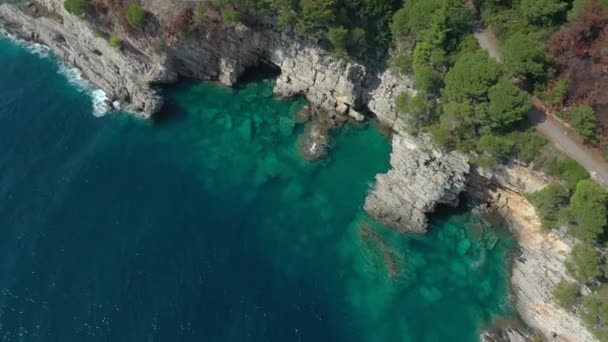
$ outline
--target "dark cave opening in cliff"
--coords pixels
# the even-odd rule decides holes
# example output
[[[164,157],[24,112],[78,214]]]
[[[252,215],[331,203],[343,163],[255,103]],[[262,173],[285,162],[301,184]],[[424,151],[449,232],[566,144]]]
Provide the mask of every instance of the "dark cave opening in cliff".
[[[172,101],[170,96],[166,94],[190,87],[194,84],[201,82],[207,82],[212,84],[217,82],[211,81],[207,81],[191,78],[180,77],[179,81],[174,84],[162,87],[162,93],[165,98],[165,102],[161,111],[157,113],[152,117],[154,125],[162,125],[167,124],[182,117],[185,111],[180,109],[178,105]],[[281,73],[280,68],[272,64],[266,63],[262,63],[255,66],[249,67],[240,75],[237,81],[232,87],[237,89],[248,83],[264,80],[276,79]]]
[[[235,86],[235,88],[247,83],[268,79],[274,79],[278,78],[281,73],[280,67],[269,63],[261,63],[251,67],[247,67],[243,73],[239,77]]]

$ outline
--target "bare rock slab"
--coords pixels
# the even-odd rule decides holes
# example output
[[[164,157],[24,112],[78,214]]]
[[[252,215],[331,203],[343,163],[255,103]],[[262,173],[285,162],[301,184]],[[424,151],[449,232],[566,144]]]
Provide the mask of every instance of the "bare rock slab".
[[[416,138],[403,133],[392,136],[391,168],[387,173],[376,176],[376,183],[373,190],[366,199],[364,208],[369,214],[388,225],[404,232],[425,233],[428,225],[427,214],[433,212],[438,204],[458,205],[460,193],[465,190],[469,165],[467,156],[457,152],[442,152],[435,150],[422,148],[431,145],[423,138]]]

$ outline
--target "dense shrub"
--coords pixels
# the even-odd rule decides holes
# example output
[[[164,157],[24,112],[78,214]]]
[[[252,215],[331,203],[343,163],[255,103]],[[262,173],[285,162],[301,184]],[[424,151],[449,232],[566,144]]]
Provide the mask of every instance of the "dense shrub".
[[[64,3],[64,8],[70,13],[79,16],[83,15],[85,12],[87,4],[87,0],[65,0]]]
[[[482,135],[477,142],[477,150],[482,154],[482,158],[477,161],[481,161],[480,166],[488,167],[492,167],[497,163],[503,164],[507,162],[510,156],[512,155],[515,144],[512,140],[498,135],[490,134]]]
[[[131,3],[126,9],[126,15],[127,21],[131,27],[139,30],[142,29],[145,23],[145,12],[141,5],[135,3]]]
[[[573,247],[569,257],[566,263],[566,266],[568,271],[572,277],[584,283],[593,278],[596,278],[602,275],[601,260],[600,254],[591,245],[584,243],[579,243]]]
[[[122,42],[119,37],[115,34],[112,34],[109,39],[108,42],[110,46],[116,48],[120,48],[122,44]]]
[[[601,286],[593,293],[585,297],[582,302],[582,306],[580,312],[584,322],[594,335],[601,341],[608,341],[608,285],[605,284]]]
[[[517,131],[509,134],[509,138],[515,142],[515,155],[519,160],[521,162],[528,164],[532,162],[535,158],[537,158],[542,148],[547,144],[547,140],[543,137],[539,135],[536,131],[532,130],[528,130],[521,132]]]
[[[201,4],[197,4],[199,5],[196,5],[193,11],[193,15],[192,19],[194,24],[198,26],[200,26],[204,24],[205,23],[207,11],[205,6]]]
[[[603,233],[608,223],[607,218],[608,212],[606,206],[606,202],[608,198],[608,193],[596,183],[590,180],[582,180],[576,185],[576,190],[572,196],[570,206],[567,211],[567,216],[571,224],[570,232],[574,236],[580,239],[588,242],[593,241]]]
[[[563,280],[554,288],[553,292],[554,298],[559,305],[566,310],[570,310],[576,303],[578,298],[579,290],[579,285],[574,282],[570,282]]]
[[[594,111],[591,107],[587,105],[583,105],[576,108],[570,114],[570,121],[573,127],[577,133],[585,142],[589,143],[593,143],[597,142],[597,134],[596,115]]]
[[[550,229],[558,228],[561,222],[560,211],[567,206],[570,195],[569,189],[561,184],[557,183],[555,184],[551,184],[543,189],[529,195],[530,202],[534,205],[544,227]]]
[[[566,98],[569,79],[568,77],[562,77],[549,87],[549,89],[542,94],[543,100],[554,106],[562,106]]]
[[[553,154],[552,158],[544,163],[544,171],[550,175],[562,180],[572,189],[574,189],[580,181],[589,178],[589,172],[577,162],[571,158],[558,156],[559,151],[551,150],[550,153]]]
[[[434,119],[434,115],[435,109],[433,101],[426,93],[419,91],[415,96],[411,96],[407,93],[403,93],[398,96],[396,100],[396,104],[399,115],[405,122],[411,133],[416,133],[418,130],[431,124]]]
[[[561,0],[521,0],[519,7],[522,15],[527,22],[531,25],[542,26],[546,26],[555,25],[565,21],[568,7],[568,3]]]
[[[327,37],[329,41],[332,45],[332,51],[336,56],[341,57],[348,57],[347,48],[349,33],[347,29],[341,26],[338,27],[330,28],[328,32]]]
[[[546,79],[546,65],[548,61],[548,56],[544,49],[544,46],[537,43],[541,40],[528,34],[521,32],[516,32],[507,39],[504,48],[505,52],[504,57],[505,64],[511,73],[517,76],[525,77],[534,83],[543,83]]]

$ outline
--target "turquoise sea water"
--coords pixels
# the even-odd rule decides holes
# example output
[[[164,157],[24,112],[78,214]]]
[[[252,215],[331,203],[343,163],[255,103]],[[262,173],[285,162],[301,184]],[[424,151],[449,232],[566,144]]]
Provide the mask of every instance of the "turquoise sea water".
[[[476,341],[479,329],[498,316],[512,314],[507,293],[506,258],[510,240],[463,210],[433,218],[432,231],[425,237],[402,236],[366,217],[361,208],[376,173],[387,171],[390,145],[372,125],[349,125],[336,134],[329,158],[312,164],[298,156],[297,139],[303,128],[294,124],[292,115],[305,103],[280,101],[272,97],[272,80],[250,80],[234,91],[199,83],[186,83],[168,90],[168,108],[157,121],[141,121],[122,114],[94,118],[89,97],[57,73],[60,68],[52,58],[36,56],[7,40],[0,40],[0,285],[0,341]]]

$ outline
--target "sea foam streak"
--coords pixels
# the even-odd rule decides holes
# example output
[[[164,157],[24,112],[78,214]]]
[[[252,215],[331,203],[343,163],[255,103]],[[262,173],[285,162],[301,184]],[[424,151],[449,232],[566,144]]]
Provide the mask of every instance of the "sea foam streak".
[[[69,82],[76,87],[77,90],[85,93],[91,97],[94,116],[99,117],[103,116],[110,111],[110,107],[107,103],[108,98],[106,92],[101,89],[95,88],[93,84],[84,78],[81,71],[77,68],[61,60],[56,59],[58,66],[58,73],[66,77]],[[41,44],[24,40],[14,35],[9,33],[0,25],[0,39],[6,37],[13,42],[24,48],[31,53],[42,58],[53,58],[50,48]]]

